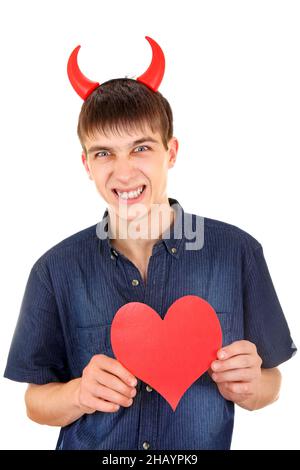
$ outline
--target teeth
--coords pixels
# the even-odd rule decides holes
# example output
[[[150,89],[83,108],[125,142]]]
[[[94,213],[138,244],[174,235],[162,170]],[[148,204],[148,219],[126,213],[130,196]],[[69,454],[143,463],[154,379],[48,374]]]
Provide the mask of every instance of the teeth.
[[[117,190],[116,190],[119,197],[123,199],[130,199],[137,198],[141,193],[143,189],[143,187],[141,187],[136,190],[137,191],[124,192],[120,192]]]

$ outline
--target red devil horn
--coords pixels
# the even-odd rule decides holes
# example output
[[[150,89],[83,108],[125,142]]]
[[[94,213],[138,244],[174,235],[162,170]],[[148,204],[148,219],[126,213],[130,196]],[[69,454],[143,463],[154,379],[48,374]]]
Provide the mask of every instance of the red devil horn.
[[[137,78],[137,81],[139,81],[150,87],[153,91],[157,91],[158,87],[159,87],[164,75],[165,67],[165,59],[164,54],[162,50],[158,44],[150,37],[146,36],[146,38],[150,44],[152,49],[152,60],[148,68],[145,73]]]
[[[97,82],[93,82],[83,75],[78,66],[77,57],[79,50],[81,46],[79,44],[73,51],[70,56],[68,62],[67,67],[67,71],[69,79],[74,89],[84,101],[100,84]]]

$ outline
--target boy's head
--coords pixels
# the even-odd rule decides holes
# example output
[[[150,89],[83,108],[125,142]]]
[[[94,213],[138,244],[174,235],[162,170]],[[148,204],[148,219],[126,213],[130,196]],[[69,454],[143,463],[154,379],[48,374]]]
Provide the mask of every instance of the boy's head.
[[[146,186],[136,203],[145,205],[145,212],[149,212],[152,204],[168,203],[166,190],[167,184],[167,171],[174,165],[178,148],[178,141],[173,135],[173,120],[171,107],[166,99],[157,91],[152,90],[144,84],[130,78],[121,78],[107,81],[93,91],[84,102],[79,116],[77,132],[83,149],[82,160],[90,178],[94,181],[99,192],[116,214],[120,216],[120,208],[131,205],[136,201],[125,198],[129,195],[116,196],[115,189],[125,192]]]
[[[171,107],[166,99],[157,91],[164,74],[165,60],[163,52],[158,44],[152,38],[145,36],[152,48],[152,61],[146,72],[135,80],[128,78],[113,79],[101,84],[91,81],[83,75],[78,66],[77,57],[80,46],[75,48],[69,58],[67,70],[70,81],[74,89],[84,100],[79,117],[77,131],[83,149],[82,160],[90,178],[95,181],[98,190],[116,216],[131,218],[125,208],[137,207],[138,202],[142,207],[142,214],[150,213],[154,204],[168,204],[166,190],[168,169],[174,165],[178,148],[178,141],[173,135],[173,119]]]
[[[77,131],[83,149],[86,156],[85,138],[95,138],[95,131],[105,134],[109,129],[113,132],[125,131],[129,131],[133,128],[143,131],[144,127],[151,127],[152,132],[159,132],[163,144],[166,150],[168,149],[168,142],[173,136],[173,117],[171,108],[167,100],[158,91],[154,92],[145,85],[135,80],[127,78],[111,79],[104,83],[91,93],[87,99],[83,103],[79,117]]]

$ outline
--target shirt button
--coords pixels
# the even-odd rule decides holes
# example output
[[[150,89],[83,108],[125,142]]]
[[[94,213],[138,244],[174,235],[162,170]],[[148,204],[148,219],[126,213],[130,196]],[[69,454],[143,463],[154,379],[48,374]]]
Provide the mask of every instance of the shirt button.
[[[177,251],[178,250],[174,247],[173,248],[172,246],[171,251],[174,255]]]
[[[114,260],[115,259],[114,255],[111,255],[111,259]]]
[[[152,388],[148,385],[147,384],[146,389],[149,393],[150,392],[152,391]]]
[[[134,286],[138,286],[139,285],[139,281],[137,279],[133,279],[132,281],[132,285]]]
[[[150,446],[150,445],[146,440],[143,444],[143,448],[146,450],[148,450]]]

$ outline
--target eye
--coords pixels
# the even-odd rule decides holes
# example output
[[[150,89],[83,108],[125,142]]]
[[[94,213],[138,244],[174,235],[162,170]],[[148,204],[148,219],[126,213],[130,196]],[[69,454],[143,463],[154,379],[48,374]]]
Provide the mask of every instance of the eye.
[[[147,146],[140,146],[135,149],[145,148],[148,149],[150,148]],[[139,153],[138,151],[137,153]]]
[[[99,151],[101,152],[97,152],[95,155],[95,158],[99,157],[97,156],[103,157],[103,155],[99,155],[104,153],[108,154],[108,152],[106,151]]]

